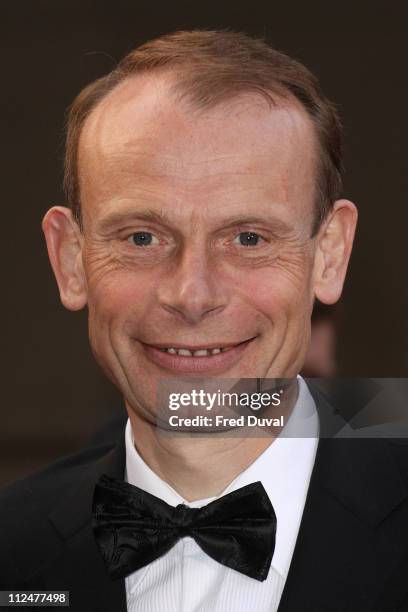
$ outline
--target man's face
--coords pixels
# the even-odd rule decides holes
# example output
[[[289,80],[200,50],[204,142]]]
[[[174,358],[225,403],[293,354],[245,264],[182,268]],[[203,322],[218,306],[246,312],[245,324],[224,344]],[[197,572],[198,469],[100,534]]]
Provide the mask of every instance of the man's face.
[[[287,102],[271,109],[259,96],[243,96],[200,114],[170,100],[166,78],[137,77],[121,85],[94,110],[84,126],[79,149],[80,184],[84,226],[82,260],[86,279],[91,347],[101,365],[120,388],[129,406],[148,415],[153,415],[156,384],[160,378],[182,377],[237,378],[296,376],[302,365],[310,334],[310,315],[314,298],[313,275],[316,242],[310,238],[314,208],[316,151],[314,132],[302,108]]]

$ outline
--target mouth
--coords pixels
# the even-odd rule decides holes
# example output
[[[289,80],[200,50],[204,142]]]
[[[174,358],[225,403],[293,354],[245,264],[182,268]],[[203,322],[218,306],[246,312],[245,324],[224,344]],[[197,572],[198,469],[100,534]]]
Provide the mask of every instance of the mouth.
[[[156,364],[167,369],[186,373],[215,372],[230,367],[236,363],[248,346],[256,337],[253,337],[246,340],[233,343],[216,343],[209,345],[179,345],[171,342],[167,345],[161,344],[153,344],[141,343],[148,358]]]

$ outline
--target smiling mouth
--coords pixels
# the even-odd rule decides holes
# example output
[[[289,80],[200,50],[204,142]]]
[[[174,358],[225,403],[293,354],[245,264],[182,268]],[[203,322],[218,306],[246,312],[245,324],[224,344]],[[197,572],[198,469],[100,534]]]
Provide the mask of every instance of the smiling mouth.
[[[164,353],[186,357],[208,357],[227,352],[251,340],[252,338],[237,343],[225,345],[221,344],[217,346],[209,347],[197,347],[175,346],[167,346],[147,345],[159,350]]]
[[[246,340],[234,343],[214,343],[210,345],[178,345],[171,342],[168,344],[153,344],[141,343],[149,360],[155,363],[155,364],[168,370],[186,373],[214,373],[230,368],[239,361],[247,346],[257,337],[255,336]]]
[[[227,347],[218,347],[210,349],[200,348],[192,350],[185,348],[177,348],[173,347],[169,348],[160,348],[161,351],[167,353],[175,355],[191,357],[206,357],[218,354],[222,352],[226,352],[231,349],[239,345],[231,345]]]

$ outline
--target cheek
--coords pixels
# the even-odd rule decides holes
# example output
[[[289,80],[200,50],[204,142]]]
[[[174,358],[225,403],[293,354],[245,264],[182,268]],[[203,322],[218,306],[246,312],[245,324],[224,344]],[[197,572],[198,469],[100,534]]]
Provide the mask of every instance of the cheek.
[[[121,259],[115,256],[112,250],[105,245],[101,245],[96,241],[90,241],[85,251],[84,262],[84,268],[86,273],[88,292],[88,302],[90,317],[101,322],[117,322],[126,320],[131,314],[135,321],[151,309],[154,300],[155,288],[158,282],[155,278],[154,271],[141,266],[128,265]]]
[[[135,323],[142,320],[152,305],[154,292],[151,274],[116,270],[99,276],[97,282],[90,282],[88,292],[89,300],[88,300],[90,319],[94,320],[98,325],[109,323],[109,327],[122,327],[126,320],[130,319]]]
[[[268,319],[275,323],[279,321],[283,323],[289,319],[304,319],[305,315],[308,316],[313,299],[312,290],[312,265],[310,259],[303,253],[295,258],[282,258],[271,265],[260,269],[252,269],[246,276],[241,276],[236,284],[236,289],[243,299]]]

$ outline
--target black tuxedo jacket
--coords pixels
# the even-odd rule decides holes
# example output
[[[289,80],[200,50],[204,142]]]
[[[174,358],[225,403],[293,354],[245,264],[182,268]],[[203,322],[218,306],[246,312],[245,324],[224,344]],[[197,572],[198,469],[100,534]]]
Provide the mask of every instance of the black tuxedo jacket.
[[[408,612],[408,442],[403,440],[343,439],[320,439],[316,458],[295,550],[278,612]],[[13,484],[0,497],[0,590],[70,590],[71,611],[92,612],[127,612],[124,579],[112,581],[106,571],[91,529],[91,505],[95,483],[103,472],[115,478],[123,478],[125,466],[124,435],[118,442],[90,448],[74,456],[62,460],[38,474]]]

